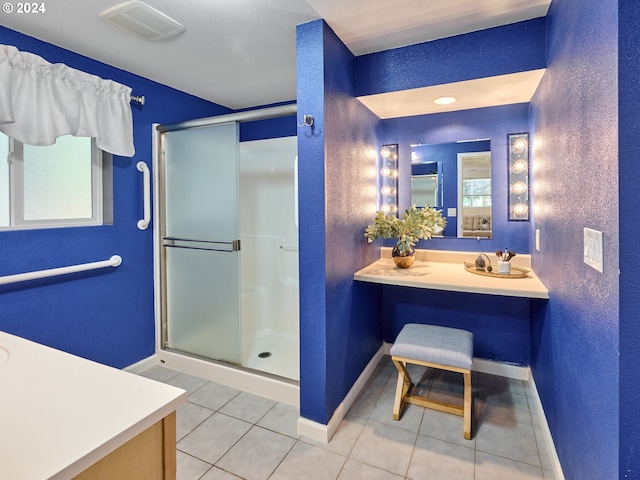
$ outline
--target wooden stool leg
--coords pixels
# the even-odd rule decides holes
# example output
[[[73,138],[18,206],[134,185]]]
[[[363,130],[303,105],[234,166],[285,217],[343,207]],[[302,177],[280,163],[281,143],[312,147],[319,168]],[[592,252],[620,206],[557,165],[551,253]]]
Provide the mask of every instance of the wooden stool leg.
[[[396,360],[392,360],[398,371],[398,376],[393,411],[393,420],[399,420],[404,403],[405,398],[411,387],[411,379],[404,363]]]
[[[471,376],[471,372],[470,371],[463,373],[464,379],[464,429],[463,431],[465,439],[469,440],[471,439],[472,407],[472,395]]]

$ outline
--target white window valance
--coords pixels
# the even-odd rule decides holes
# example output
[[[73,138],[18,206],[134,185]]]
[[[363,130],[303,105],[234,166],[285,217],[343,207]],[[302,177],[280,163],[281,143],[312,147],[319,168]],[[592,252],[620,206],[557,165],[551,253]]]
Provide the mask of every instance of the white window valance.
[[[55,144],[57,136],[68,135],[94,137],[99,148],[112,154],[130,157],[134,155],[132,112],[130,107],[131,88],[69,67],[63,64],[52,64],[37,55],[20,51],[14,46],[0,45],[0,131],[22,143],[41,146]]]

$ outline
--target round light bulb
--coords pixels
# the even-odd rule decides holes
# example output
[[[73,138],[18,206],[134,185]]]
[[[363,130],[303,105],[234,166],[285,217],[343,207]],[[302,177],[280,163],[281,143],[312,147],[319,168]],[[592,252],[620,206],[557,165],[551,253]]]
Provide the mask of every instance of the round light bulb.
[[[522,173],[526,171],[527,167],[527,162],[524,160],[520,159],[520,160],[515,161],[512,165],[511,169],[513,173]]]
[[[386,148],[382,148],[380,153],[383,158],[390,158],[391,154],[391,153],[390,149]]]
[[[525,204],[521,203],[517,204],[514,204],[512,208],[514,213],[517,215],[522,215],[526,214],[527,210],[527,206]]]
[[[384,213],[389,213],[391,210],[391,206],[386,204],[381,206],[381,211]]]
[[[527,189],[527,185],[523,182],[522,181],[518,181],[511,186],[511,192],[515,194],[520,194],[524,193]]]
[[[527,140],[523,138],[519,138],[513,143],[512,148],[513,153],[514,153],[518,154],[523,152],[527,146]]]
[[[383,167],[380,171],[381,175],[385,177],[390,177],[391,173],[391,169],[388,167]]]

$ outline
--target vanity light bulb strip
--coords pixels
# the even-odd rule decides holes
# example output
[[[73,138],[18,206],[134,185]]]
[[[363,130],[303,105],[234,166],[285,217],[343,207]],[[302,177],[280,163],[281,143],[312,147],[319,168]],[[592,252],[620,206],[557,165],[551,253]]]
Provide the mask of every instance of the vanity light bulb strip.
[[[508,153],[509,169],[509,220],[521,221],[525,221],[529,220],[529,135],[526,133],[508,135],[508,141],[509,149]]]
[[[398,152],[398,145],[383,145],[380,150],[380,177],[379,181],[380,187],[380,211],[386,214],[396,214],[398,210],[397,201],[397,184],[398,172],[397,168]]]

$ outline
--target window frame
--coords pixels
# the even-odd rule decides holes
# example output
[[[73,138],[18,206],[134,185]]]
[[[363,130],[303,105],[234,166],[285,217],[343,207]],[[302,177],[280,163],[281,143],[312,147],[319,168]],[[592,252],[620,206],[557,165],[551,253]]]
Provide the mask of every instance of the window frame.
[[[481,208],[492,207],[492,193],[493,189],[492,180],[490,177],[479,177],[477,178],[470,178],[462,179],[462,197],[463,205],[467,207],[477,208]],[[474,182],[477,181],[488,181],[490,190],[489,194],[464,194],[464,182]],[[464,201],[467,197],[471,199],[474,197],[483,197],[483,205],[478,206],[473,205],[472,199],[470,205],[464,205]],[[488,197],[490,201],[488,205],[486,205],[484,200]]]
[[[59,228],[83,226],[99,226],[105,224],[105,220],[109,215],[105,210],[107,189],[111,184],[110,180],[111,166],[111,155],[99,149],[96,145],[95,139],[91,138],[91,191],[92,213],[91,217],[81,218],[63,218],[32,220],[25,220],[24,215],[24,144],[11,137],[7,136],[8,140],[8,155],[6,160],[9,168],[9,226],[0,226],[0,231]]]

